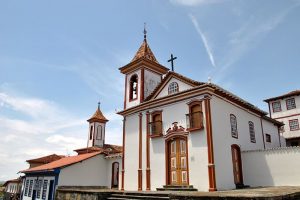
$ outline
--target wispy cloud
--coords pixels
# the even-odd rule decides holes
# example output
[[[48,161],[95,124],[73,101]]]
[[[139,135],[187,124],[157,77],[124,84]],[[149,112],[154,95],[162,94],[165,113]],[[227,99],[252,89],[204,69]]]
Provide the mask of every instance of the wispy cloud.
[[[67,155],[74,154],[73,150],[78,148],[87,147],[88,124],[85,118],[78,117],[60,106],[56,103],[52,101],[35,97],[26,97],[16,94],[11,94],[8,90],[2,91],[0,86],[0,116],[0,139],[0,158],[1,162],[0,166],[0,170],[3,175],[0,175],[0,180],[3,180],[16,177],[15,173],[28,167],[24,160],[54,153]],[[122,118],[113,111],[104,112],[106,117],[110,120],[106,129],[106,136],[107,142],[114,144],[121,144],[122,136]]]
[[[171,3],[176,5],[191,6],[201,6],[209,4],[219,3],[225,1],[223,0],[170,0]]]
[[[194,16],[190,14],[189,16],[196,30],[200,36],[207,53],[210,61],[212,65],[212,66],[216,67],[215,61],[214,58],[211,47],[209,45],[206,37],[202,31],[199,25],[197,20]]]
[[[1,162],[0,166],[0,170],[4,175],[0,177],[5,177],[14,178],[13,174],[27,167],[24,160],[38,156],[43,156],[50,153],[66,154],[70,152],[75,148],[78,148],[86,145],[86,129],[87,125],[84,119],[75,116],[62,108],[54,102],[47,100],[34,97],[27,97],[15,95],[11,95],[8,91],[0,91],[0,108],[1,112],[0,117],[0,139],[0,158]]]

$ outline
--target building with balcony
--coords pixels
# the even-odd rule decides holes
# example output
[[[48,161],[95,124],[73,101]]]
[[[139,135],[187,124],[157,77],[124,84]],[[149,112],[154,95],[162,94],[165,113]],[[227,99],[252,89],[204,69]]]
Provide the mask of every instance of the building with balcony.
[[[202,191],[208,191],[223,190],[243,187],[244,183],[241,151],[254,150],[263,150],[281,146],[281,140],[278,130],[283,124],[267,116],[267,112],[261,110],[255,106],[213,83],[196,81],[170,70],[158,62],[150,48],[145,35],[142,44],[129,64],[119,68],[125,79],[124,98],[124,109],[117,114],[123,115],[123,151],[121,177],[121,189],[145,191],[174,187],[181,187],[192,188]]]
[[[286,94],[275,97],[269,98],[263,101],[268,102],[270,117],[279,121],[285,124],[285,125],[281,127],[280,132],[280,133],[286,140],[286,145],[289,146],[299,146],[300,144],[300,131],[299,127],[300,113],[300,90],[296,90],[290,92]]]

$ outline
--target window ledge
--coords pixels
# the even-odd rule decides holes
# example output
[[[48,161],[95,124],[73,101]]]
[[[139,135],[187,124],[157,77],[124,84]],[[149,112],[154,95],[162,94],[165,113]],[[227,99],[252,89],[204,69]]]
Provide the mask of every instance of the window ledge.
[[[187,131],[192,132],[204,129],[203,125],[202,127],[196,128],[188,128]]]
[[[150,134],[149,137],[152,138],[158,138],[163,136],[163,134]]]

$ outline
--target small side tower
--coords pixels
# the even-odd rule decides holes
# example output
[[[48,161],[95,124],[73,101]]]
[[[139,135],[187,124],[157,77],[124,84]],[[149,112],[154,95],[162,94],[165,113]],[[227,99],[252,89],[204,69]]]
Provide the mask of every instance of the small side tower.
[[[102,147],[105,143],[105,128],[106,122],[108,122],[109,121],[105,118],[100,109],[100,101],[98,104],[98,107],[96,111],[91,118],[87,120],[89,123],[88,145],[88,147],[94,147],[92,146]]]

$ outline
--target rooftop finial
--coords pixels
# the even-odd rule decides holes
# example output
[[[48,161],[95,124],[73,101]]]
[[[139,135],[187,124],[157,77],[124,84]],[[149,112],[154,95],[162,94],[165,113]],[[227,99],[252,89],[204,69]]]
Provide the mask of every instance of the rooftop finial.
[[[144,32],[143,30],[144,36],[145,41],[146,39],[147,34],[146,27],[146,23],[144,23]]]
[[[98,109],[100,109],[100,104],[101,104],[99,100],[98,105]]]

